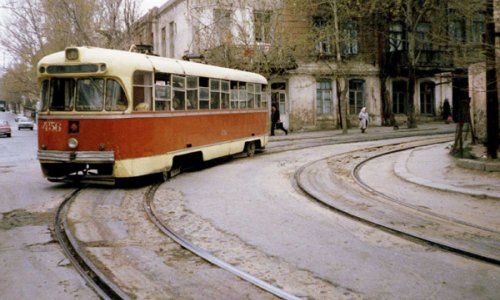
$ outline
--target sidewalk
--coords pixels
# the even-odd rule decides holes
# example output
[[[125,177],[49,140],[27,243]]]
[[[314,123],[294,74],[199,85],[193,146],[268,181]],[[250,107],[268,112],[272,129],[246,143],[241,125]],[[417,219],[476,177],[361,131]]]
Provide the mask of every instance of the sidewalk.
[[[397,130],[393,129],[393,127],[377,126],[369,127],[364,134],[357,128],[353,128],[349,129],[347,134],[343,134],[341,129],[303,132],[289,132],[286,136],[281,130],[275,130],[275,136],[270,136],[270,141],[284,141],[298,139],[303,139],[326,138],[326,137],[343,139],[347,137],[351,138],[355,137],[359,140],[369,140],[382,135],[389,137],[387,138],[419,135],[430,135],[452,133],[456,132],[454,124],[446,124],[442,122],[433,122],[431,123],[418,124],[418,127],[413,129],[409,129],[405,127],[401,127]]]
[[[434,145],[403,152],[395,163],[394,170],[397,175],[407,181],[417,184],[440,190],[455,192],[474,196],[484,198],[500,199],[500,172],[490,172],[476,169],[464,168],[460,166],[462,159],[453,158],[448,153],[453,142],[446,144]],[[487,163],[500,167],[500,160],[495,160]],[[485,162],[477,161],[477,165]]]
[[[481,197],[487,197],[500,200],[500,159],[492,160],[480,159],[476,160],[452,158],[449,154],[449,148],[442,144],[417,149],[405,152],[395,164],[394,169],[396,174],[407,181],[433,188]],[[444,134],[453,134],[455,130],[455,124],[447,124],[439,122],[420,124],[414,129],[402,128],[395,130],[391,127],[369,127],[364,135],[358,128],[349,129],[347,134],[343,134],[341,129],[309,132],[291,132],[287,135],[277,130],[278,135],[270,137],[270,143],[290,142],[294,140],[320,139],[328,138],[331,143],[342,142],[354,142],[413,136],[418,136]]]

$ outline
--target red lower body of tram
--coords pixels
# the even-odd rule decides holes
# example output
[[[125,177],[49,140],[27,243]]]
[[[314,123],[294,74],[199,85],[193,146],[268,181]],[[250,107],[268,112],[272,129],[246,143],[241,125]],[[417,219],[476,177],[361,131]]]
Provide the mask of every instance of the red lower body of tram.
[[[264,149],[268,140],[268,113],[264,111],[254,111],[201,112],[191,113],[140,113],[116,115],[39,115],[38,157],[44,175],[51,181],[73,181],[114,183],[115,179],[141,176],[156,173],[162,173],[166,176],[170,176],[186,163],[190,164],[240,153],[245,151],[251,156],[256,149]]]

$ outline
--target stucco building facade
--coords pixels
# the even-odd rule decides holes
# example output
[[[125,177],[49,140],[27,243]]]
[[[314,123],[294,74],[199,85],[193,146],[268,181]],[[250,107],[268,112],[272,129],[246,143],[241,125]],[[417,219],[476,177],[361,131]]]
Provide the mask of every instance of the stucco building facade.
[[[372,125],[405,125],[411,104],[417,121],[422,122],[441,119],[442,107],[446,99],[454,106],[458,105],[458,98],[464,97],[463,89],[467,90],[467,68],[459,65],[449,57],[450,51],[432,43],[433,29],[430,19],[417,27],[419,40],[417,46],[419,61],[413,66],[415,82],[413,94],[408,90],[410,75],[408,53],[405,43],[409,39],[405,29],[397,19],[380,18],[380,16],[350,17],[338,25],[343,38],[342,43],[336,43],[340,38],[333,35],[329,25],[333,17],[314,7],[309,10],[294,10],[287,6],[288,1],[245,0],[235,1],[213,0],[205,1],[170,0],[160,7],[151,9],[136,25],[135,44],[152,44],[154,54],[178,59],[189,58],[213,64],[259,72],[267,77],[269,82],[267,89],[268,103],[274,103],[279,107],[284,125],[293,131],[341,128],[341,117],[344,113],[350,127],[356,127],[359,110],[366,106]],[[481,34],[479,27],[475,33],[468,29],[472,21],[453,28],[458,42],[462,39],[474,39],[473,35]],[[347,108],[341,110],[343,102]]]

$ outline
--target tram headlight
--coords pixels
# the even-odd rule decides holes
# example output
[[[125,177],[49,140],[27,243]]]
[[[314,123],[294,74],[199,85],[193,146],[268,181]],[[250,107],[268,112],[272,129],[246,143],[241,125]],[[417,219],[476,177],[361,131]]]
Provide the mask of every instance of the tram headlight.
[[[79,56],[79,54],[78,49],[74,48],[67,48],[65,52],[66,52],[66,59],[69,60],[78,60]]]
[[[68,147],[71,149],[76,149],[78,146],[78,140],[75,138],[72,138],[68,139]]]

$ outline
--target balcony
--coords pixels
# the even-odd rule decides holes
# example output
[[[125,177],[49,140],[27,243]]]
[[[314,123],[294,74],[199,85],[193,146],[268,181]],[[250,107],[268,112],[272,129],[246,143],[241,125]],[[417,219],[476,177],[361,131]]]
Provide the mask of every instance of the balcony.
[[[417,56],[416,71],[436,71],[447,70],[454,67],[453,60],[453,52],[446,50],[417,50],[416,54]],[[390,68],[390,69],[403,71],[408,69],[409,65],[408,52],[403,50],[399,51],[386,52],[386,67]]]

